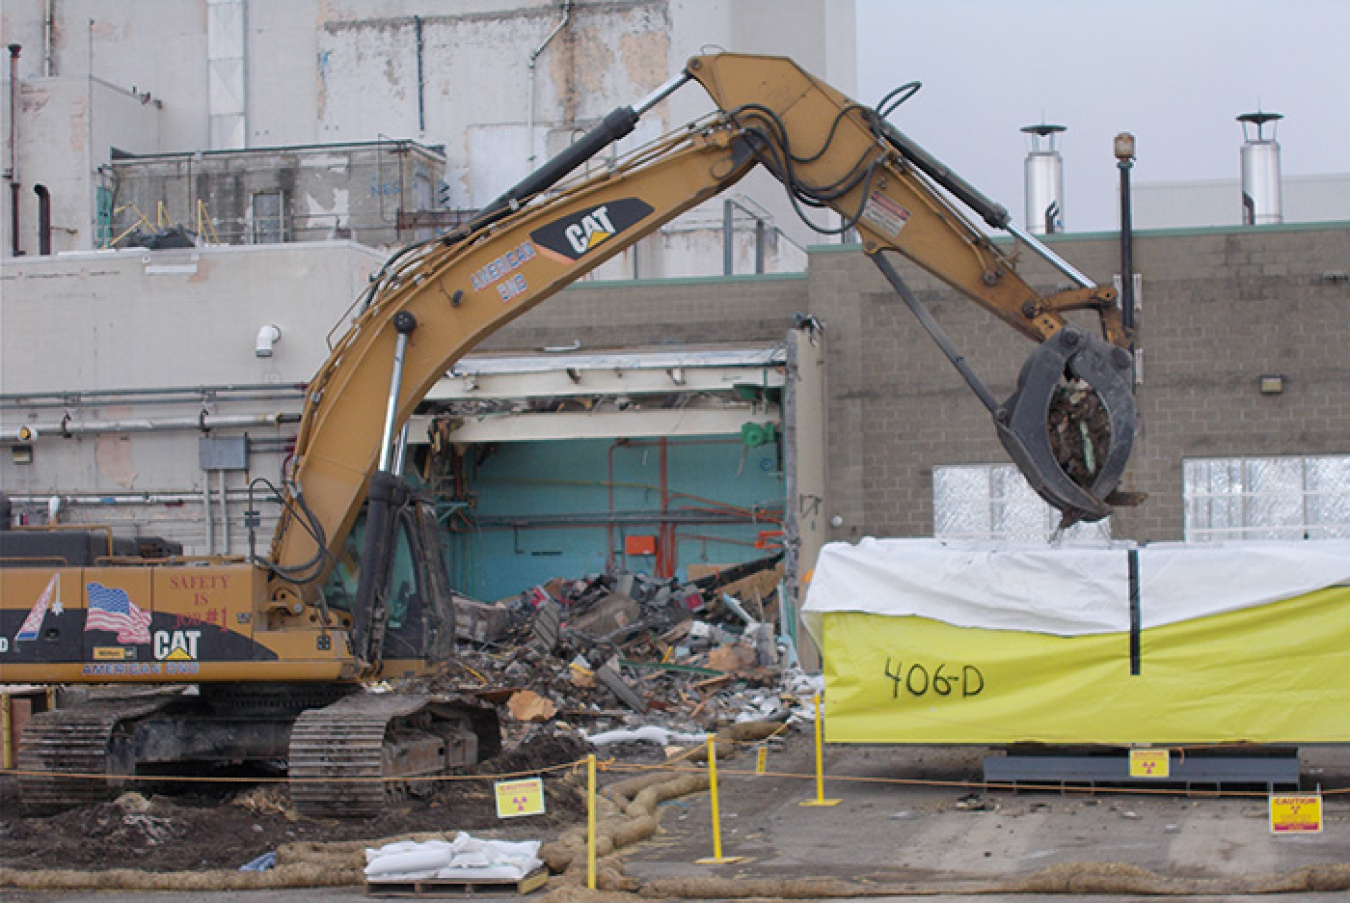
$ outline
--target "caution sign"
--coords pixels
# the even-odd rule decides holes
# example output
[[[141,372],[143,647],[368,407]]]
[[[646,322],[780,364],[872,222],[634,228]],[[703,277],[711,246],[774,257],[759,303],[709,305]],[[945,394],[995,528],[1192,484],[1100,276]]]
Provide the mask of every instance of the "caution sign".
[[[494,784],[497,812],[498,818],[506,818],[542,814],[546,811],[542,778],[535,778],[498,782]]]
[[[1131,778],[1165,778],[1169,777],[1170,757],[1168,749],[1131,749],[1129,756],[1129,773]]]
[[[1322,799],[1320,794],[1276,794],[1269,797],[1270,830],[1273,834],[1284,835],[1314,833],[1321,833],[1323,824],[1322,811]]]

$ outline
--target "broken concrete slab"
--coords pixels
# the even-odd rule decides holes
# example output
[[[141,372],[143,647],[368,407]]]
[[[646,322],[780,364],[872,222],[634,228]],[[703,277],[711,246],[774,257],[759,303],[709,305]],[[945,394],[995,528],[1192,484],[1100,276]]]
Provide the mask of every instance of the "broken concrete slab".
[[[598,600],[585,612],[568,618],[566,624],[569,630],[593,637],[601,637],[635,624],[642,618],[642,609],[632,597],[616,592]]]
[[[560,606],[550,599],[544,602],[538,608],[531,624],[531,638],[542,647],[544,651],[550,653],[557,649],[561,638],[562,620],[562,612]]]
[[[457,594],[454,598],[456,631],[460,639],[481,644],[497,642],[504,638],[510,627],[511,617],[510,611],[500,603],[488,604]]]
[[[597,680],[608,689],[623,703],[637,712],[642,713],[647,712],[648,704],[621,673],[616,659],[611,659],[595,672]]]

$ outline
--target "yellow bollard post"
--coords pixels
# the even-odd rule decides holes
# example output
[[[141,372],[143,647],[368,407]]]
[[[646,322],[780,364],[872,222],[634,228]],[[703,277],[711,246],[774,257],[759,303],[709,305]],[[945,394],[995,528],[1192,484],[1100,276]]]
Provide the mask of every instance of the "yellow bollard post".
[[[817,794],[816,799],[800,802],[800,806],[821,807],[831,807],[839,804],[841,799],[824,799],[823,744],[823,722],[821,700],[818,694],[814,697],[815,707],[815,746],[816,768],[816,782]]]
[[[587,887],[592,890],[596,890],[596,754],[589,754],[587,760],[588,783],[587,862]]]
[[[710,734],[707,741],[708,745],[707,755],[709,771],[711,806],[711,818],[713,835],[714,857],[696,860],[696,864],[716,864],[742,861],[745,857],[724,857],[722,853],[718,788],[716,768],[716,757],[715,736]]]

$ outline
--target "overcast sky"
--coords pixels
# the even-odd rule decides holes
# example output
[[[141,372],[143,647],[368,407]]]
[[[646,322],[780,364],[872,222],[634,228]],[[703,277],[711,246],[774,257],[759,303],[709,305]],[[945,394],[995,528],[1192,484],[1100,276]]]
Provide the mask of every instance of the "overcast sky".
[[[1259,108],[1284,114],[1277,131],[1284,175],[1350,173],[1350,0],[857,0],[859,101],[875,105],[890,88],[914,79],[924,88],[890,117],[897,127],[1006,207],[1024,224],[1023,161],[1030,144],[1019,128],[1045,121],[1068,127],[1060,139],[1065,175],[1064,218],[1068,232],[1108,230],[1119,226],[1118,177],[1111,141],[1118,132],[1133,132],[1138,145],[1133,182],[1239,179],[1242,126],[1234,117]]]

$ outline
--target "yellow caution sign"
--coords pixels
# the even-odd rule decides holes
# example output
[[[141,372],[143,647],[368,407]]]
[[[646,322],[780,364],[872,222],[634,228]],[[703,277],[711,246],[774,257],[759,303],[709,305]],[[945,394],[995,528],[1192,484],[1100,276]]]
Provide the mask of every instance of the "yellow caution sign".
[[[1269,799],[1270,832],[1278,835],[1316,833],[1321,833],[1323,825],[1321,794],[1272,794]]]
[[[498,782],[494,784],[497,812],[498,818],[505,818],[542,814],[546,811],[542,778],[532,778]]]
[[[1168,749],[1131,749],[1129,753],[1129,775],[1133,778],[1165,778],[1169,777],[1170,757]]]

